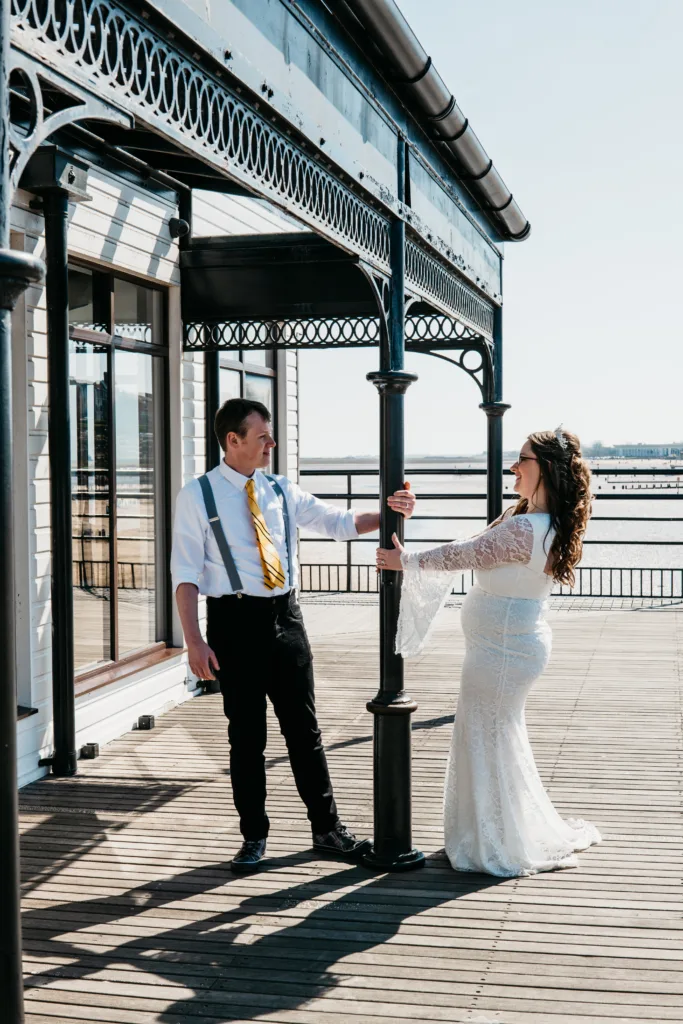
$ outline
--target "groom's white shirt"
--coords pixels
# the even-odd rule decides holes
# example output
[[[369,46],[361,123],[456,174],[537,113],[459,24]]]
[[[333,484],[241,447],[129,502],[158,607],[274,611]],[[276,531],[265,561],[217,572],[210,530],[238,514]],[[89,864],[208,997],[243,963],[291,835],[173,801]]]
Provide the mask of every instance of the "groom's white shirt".
[[[344,510],[325,503],[281,475],[276,477],[287,499],[291,531],[292,567],[288,565],[284,520],[281,501],[263,471],[255,470],[254,477],[256,498],[278,553],[287,578],[284,587],[268,590],[265,585],[256,536],[245,489],[247,478],[222,462],[207,474],[214,493],[218,514],[246,594],[262,597],[278,596],[297,586],[299,574],[296,546],[295,527],[303,527],[341,541],[358,538],[353,510]],[[171,569],[174,591],[183,582],[195,584],[203,595],[219,597],[233,591],[208,519],[199,482],[196,478],[184,486],[177,497],[173,530]]]

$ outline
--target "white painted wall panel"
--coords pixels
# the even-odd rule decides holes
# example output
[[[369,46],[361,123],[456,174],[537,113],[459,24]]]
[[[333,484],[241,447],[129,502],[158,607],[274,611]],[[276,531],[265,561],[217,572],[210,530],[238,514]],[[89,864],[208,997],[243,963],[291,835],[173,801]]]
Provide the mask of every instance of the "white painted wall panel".
[[[183,353],[177,243],[169,239],[168,220],[178,212],[166,198],[154,195],[95,167],[90,171],[88,188],[93,202],[70,207],[69,256],[164,283],[169,286],[169,319],[170,493],[172,508],[178,491],[188,480],[204,472],[206,452],[203,354]],[[18,723],[20,785],[24,785],[46,774],[37,761],[52,749],[50,521],[46,310],[44,289],[34,287],[26,292],[22,317],[23,348],[18,346],[24,374],[23,470],[25,479],[16,496],[18,517],[28,525],[25,560],[23,636],[25,643],[22,700],[38,712]],[[194,694],[184,655],[77,699],[77,746],[89,741],[104,744],[130,729],[141,713],[157,715]],[[260,202],[222,196],[199,197],[194,208],[198,222],[226,234],[296,230],[298,226]],[[286,454],[281,470],[294,479],[298,477],[297,355],[280,352],[279,429]],[[29,195],[19,192],[12,213],[12,229],[22,236],[25,250],[44,256],[43,217],[28,208]],[[174,645],[183,644],[177,616],[172,627]]]
[[[186,659],[183,655],[162,666],[158,666],[79,698],[76,705],[76,742],[77,748],[88,742],[97,742],[102,746],[134,728],[140,715],[147,714],[158,716],[193,696],[192,691],[188,689]],[[19,723],[17,732],[19,785],[23,786],[43,776],[46,770],[37,766],[38,758],[50,755],[53,738],[49,704],[44,702],[39,713]]]

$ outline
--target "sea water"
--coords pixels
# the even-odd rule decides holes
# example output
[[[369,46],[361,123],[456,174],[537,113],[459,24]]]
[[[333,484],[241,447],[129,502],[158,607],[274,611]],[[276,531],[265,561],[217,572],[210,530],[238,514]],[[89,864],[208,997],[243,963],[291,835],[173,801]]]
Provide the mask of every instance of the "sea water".
[[[683,520],[683,500],[683,461],[590,459],[591,467],[602,471],[593,477],[593,517],[588,528],[582,565],[595,567],[683,568]],[[467,538],[481,531],[486,526],[485,475],[443,475],[436,471],[411,475],[406,474],[418,499],[416,515],[438,517],[430,520],[414,519],[406,524],[405,541],[409,549],[427,548],[455,539]],[[304,489],[318,494],[347,493],[347,472],[359,469],[376,469],[376,462],[350,460],[302,460],[301,468],[325,469],[326,476],[302,476],[300,483]],[[346,563],[346,545],[321,542],[310,532],[302,531],[302,563]],[[375,534],[351,544],[351,563],[372,565],[378,540]],[[378,492],[378,475],[351,475],[352,493],[374,495]],[[484,458],[469,461],[439,460],[438,468],[485,469]],[[515,478],[507,471],[504,478],[505,497],[503,507],[514,504],[516,498],[512,491]],[[377,509],[377,499],[357,497],[350,502],[356,510]],[[409,469],[430,470],[435,460],[413,459],[408,461]],[[651,470],[664,468],[675,470],[672,475],[655,476]],[[325,499],[345,509],[349,503],[341,498]],[[627,475],[609,475],[615,469],[633,471]],[[458,498],[459,494],[482,495],[478,498]],[[449,519],[445,516],[470,517],[463,520]],[[445,495],[441,498],[420,497],[421,495]],[[604,516],[624,521],[602,521]]]

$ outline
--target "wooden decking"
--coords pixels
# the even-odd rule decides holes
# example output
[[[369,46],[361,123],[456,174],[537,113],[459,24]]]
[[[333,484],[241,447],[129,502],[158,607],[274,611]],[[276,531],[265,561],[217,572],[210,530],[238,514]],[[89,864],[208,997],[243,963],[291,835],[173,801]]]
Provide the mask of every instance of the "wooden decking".
[[[553,611],[555,646],[551,667],[530,698],[527,723],[546,786],[561,812],[589,817],[603,830],[604,844],[581,855],[580,869],[510,880],[454,873],[439,855],[442,778],[457,694],[458,610],[446,610],[430,652],[409,667],[409,688],[421,703],[414,722],[414,837],[430,858],[423,872],[375,877],[363,868],[317,859],[308,848],[310,838],[276,727],[270,732],[269,779],[272,832],[267,869],[246,879],[230,875],[228,862],[239,841],[226,772],[225,725],[218,696],[199,697],[160,719],[152,733],[131,733],[111,745],[74,780],[38,782],[21,792],[25,894],[24,936],[29,1024],[88,1021],[118,1024],[216,1024],[223,1021],[262,1021],[303,1024],[429,1021],[494,1024],[579,1024],[683,1021],[683,745],[681,731],[683,676],[683,612],[676,610]],[[319,709],[340,807],[348,824],[367,834],[371,825],[371,720],[364,707],[376,684],[375,608],[307,606],[306,613],[315,642]]]

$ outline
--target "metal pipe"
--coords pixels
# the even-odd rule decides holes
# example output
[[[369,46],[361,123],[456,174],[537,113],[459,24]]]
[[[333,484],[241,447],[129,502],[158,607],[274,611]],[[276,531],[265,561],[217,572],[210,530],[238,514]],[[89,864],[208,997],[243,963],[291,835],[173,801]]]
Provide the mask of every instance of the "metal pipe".
[[[494,312],[493,349],[491,362],[487,369],[487,386],[488,400],[479,406],[487,414],[487,519],[489,523],[494,521],[502,514],[503,492],[503,440],[502,417],[510,406],[502,402],[502,369],[503,365],[502,352],[502,309],[498,306]]]
[[[16,624],[14,576],[13,515],[13,462],[11,313],[20,295],[31,284],[39,283],[44,277],[44,265],[34,257],[8,249],[10,238],[9,83],[10,4],[0,5],[0,581],[0,635],[2,639],[0,646],[0,994],[4,1019],[15,1024],[23,1024],[24,1018],[21,952],[19,833],[18,820],[16,723],[17,719],[17,686],[15,644]]]
[[[221,449],[214,428],[214,420],[220,404],[220,353],[216,351],[206,351],[205,356],[205,414],[206,446],[206,472],[217,466],[221,460]]]
[[[484,208],[491,213],[500,227],[504,237],[510,240],[522,240],[530,234],[530,225],[450,92],[394,0],[345,0],[360,25],[358,29],[369,35],[393,69],[404,91],[413,98],[428,121],[431,131],[455,159],[461,176],[466,179],[474,196],[483,201]]]
[[[215,416],[220,405],[220,351],[206,351],[205,356],[205,422],[206,444],[206,471],[208,472],[219,464],[222,458],[222,451],[214,430]],[[190,229],[189,233],[179,239],[179,247],[181,251],[186,251],[192,247],[193,207],[192,192],[189,190],[179,193],[179,216],[188,222]]]
[[[68,193],[53,188],[44,194],[45,240],[47,271],[46,286],[48,353],[49,446],[52,568],[51,579],[53,720],[54,724],[54,753],[47,760],[55,776],[73,776],[77,771],[75,715],[72,559],[72,520],[69,383],[69,325],[67,249],[68,209]]]

